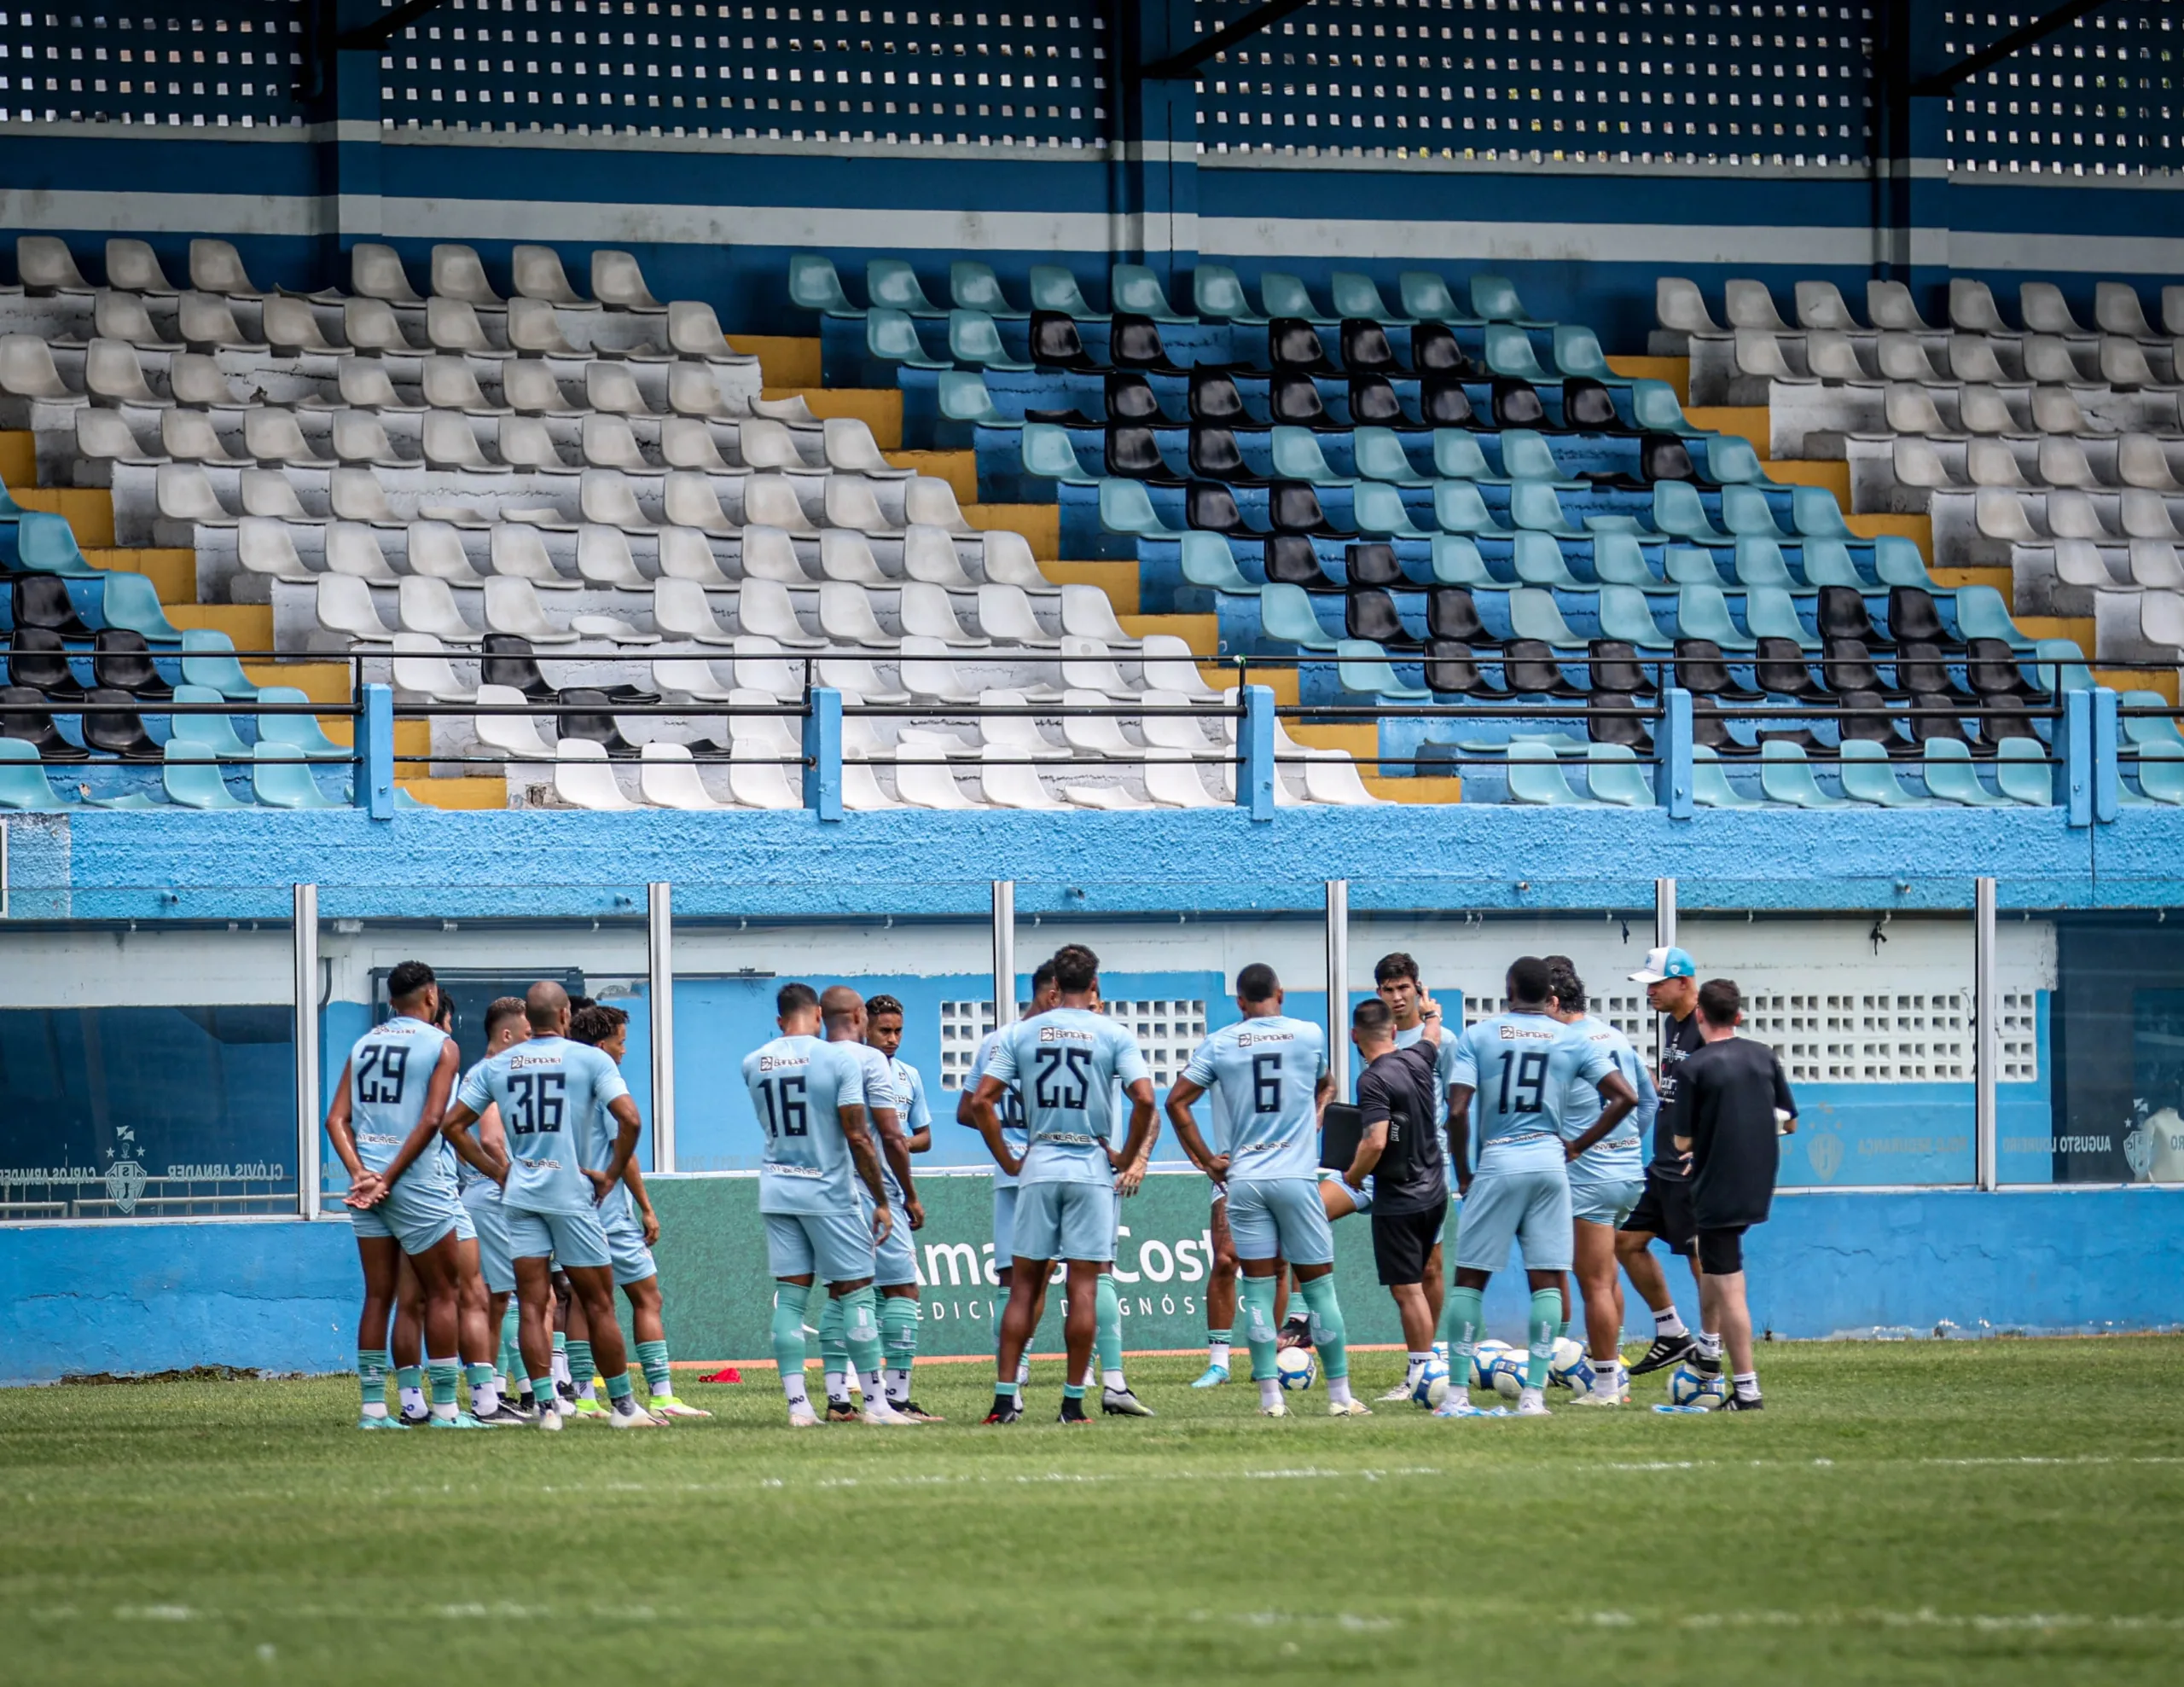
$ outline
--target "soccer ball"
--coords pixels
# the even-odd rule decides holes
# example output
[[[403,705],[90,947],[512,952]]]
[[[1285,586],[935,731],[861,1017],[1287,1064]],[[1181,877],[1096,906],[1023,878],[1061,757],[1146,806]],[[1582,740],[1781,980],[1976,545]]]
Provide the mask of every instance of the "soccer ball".
[[[1581,1345],[1569,1337],[1559,1338],[1549,1362],[1548,1379],[1550,1383],[1582,1395],[1593,1388],[1595,1374],[1589,1357]]]
[[[1484,1379],[1480,1386],[1490,1388],[1502,1398],[1513,1401],[1520,1397],[1526,1382],[1528,1354],[1505,1347],[1489,1359],[1483,1367]]]
[[[1490,1339],[1477,1342],[1472,1362],[1471,1386],[1478,1388],[1491,1388],[1490,1373],[1493,1362],[1509,1354],[1512,1350],[1506,1342]]]
[[[1438,1406],[1445,1400],[1451,1384],[1449,1366],[1441,1359],[1436,1358],[1428,1361],[1418,1383],[1412,1390],[1411,1398],[1419,1407],[1429,1410]]]
[[[1725,1380],[1721,1374],[1708,1375],[1687,1364],[1678,1364],[1668,1380],[1667,1390],[1670,1403],[1680,1406],[1696,1406],[1707,1410],[1719,1410],[1726,1395]]]
[[[1308,1389],[1312,1386],[1317,1373],[1316,1356],[1310,1348],[1286,1348],[1278,1353],[1276,1358],[1279,1381],[1285,1390],[1299,1391]]]

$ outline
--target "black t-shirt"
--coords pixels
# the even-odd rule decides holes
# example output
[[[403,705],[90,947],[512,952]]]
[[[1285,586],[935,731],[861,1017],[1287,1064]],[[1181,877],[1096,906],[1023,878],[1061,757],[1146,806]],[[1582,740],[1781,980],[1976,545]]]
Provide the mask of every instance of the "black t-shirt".
[[[1681,1066],[1692,1053],[1706,1046],[1696,1009],[1682,1022],[1671,1018],[1657,1083],[1659,1102],[1656,1120],[1652,1173],[1658,1177],[1679,1181],[1686,1177],[1682,1157],[1673,1144],[1676,1135],[1689,1133],[1682,1126]]]
[[[1374,1214],[1394,1216],[1429,1211],[1447,1206],[1449,1189],[1443,1147],[1436,1125],[1435,1099],[1438,1046],[1423,1039],[1409,1046],[1385,1052],[1369,1064],[1359,1078],[1357,1093],[1362,1127],[1368,1132],[1382,1122],[1388,1125],[1388,1142],[1374,1174]]]
[[[1795,1114],[1795,1104],[1780,1064],[1770,1046],[1751,1040],[1733,1037],[1705,1045],[1682,1063],[1679,1082],[1693,1155],[1692,1191],[1695,1221],[1701,1230],[1761,1223],[1768,1217],[1780,1162],[1776,1110]]]

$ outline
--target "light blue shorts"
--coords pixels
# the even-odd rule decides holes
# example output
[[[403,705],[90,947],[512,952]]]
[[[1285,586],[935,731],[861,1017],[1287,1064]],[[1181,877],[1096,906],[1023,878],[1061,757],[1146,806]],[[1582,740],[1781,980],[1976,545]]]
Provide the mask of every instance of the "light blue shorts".
[[[886,1240],[874,1249],[874,1285],[882,1288],[916,1284],[918,1281],[915,1247],[906,1211],[902,1205],[891,1203],[892,1225]],[[875,1209],[868,1196],[860,1193],[861,1211],[866,1233],[868,1238]]]
[[[460,1199],[475,1229],[479,1251],[481,1274],[490,1294],[513,1293],[515,1286],[513,1260],[501,1186],[486,1178],[462,1189]]]
[[[1618,1229],[1635,1206],[1645,1188],[1642,1176],[1625,1179],[1582,1177],[1573,1174],[1570,1178],[1570,1194],[1574,1220]]]
[[[1331,1265],[1334,1257],[1332,1232],[1316,1180],[1298,1178],[1229,1180],[1227,1215],[1238,1261],[1263,1261],[1280,1257],[1293,1266]]]
[[[1112,1262],[1119,1220],[1116,1193],[1111,1185],[1089,1182],[1048,1182],[1019,1185],[1012,1241],[1013,1256],[1037,1261],[1070,1260]]]
[[[1567,1176],[1560,1165],[1535,1170],[1482,1171],[1475,1176],[1461,1205],[1455,1261],[1457,1268],[1494,1272],[1507,1265],[1512,1240],[1519,1244],[1525,1267],[1531,1270],[1569,1270],[1572,1265],[1573,1242],[1571,1197]]]
[[[562,1267],[594,1268],[610,1266],[613,1256],[607,1235],[597,1213],[589,1209],[576,1212],[539,1212],[508,1205],[502,1202],[512,1260],[551,1257]]]
[[[475,1232],[451,1180],[442,1175],[436,1165],[427,1169],[414,1166],[371,1209],[349,1209],[353,1229],[357,1237],[395,1238],[404,1253],[415,1255],[428,1250],[452,1232],[460,1239],[469,1239]]]
[[[857,1212],[826,1214],[764,1214],[770,1272],[776,1279],[812,1275],[827,1284],[875,1278],[876,1265],[869,1223]]]
[[[1368,1174],[1363,1189],[1348,1191],[1354,1203],[1354,1213],[1358,1215],[1368,1215],[1372,1208],[1374,1192],[1374,1179]],[[1322,1168],[1318,1174],[1319,1181],[1342,1181],[1340,1170]]]
[[[996,1186],[993,1191],[993,1239],[995,1263],[997,1269],[1008,1269],[1014,1255],[1013,1241],[1018,1196],[1017,1186]]]
[[[643,1240],[642,1227],[632,1217],[603,1226],[607,1241],[615,1286],[625,1288],[658,1275],[653,1255]]]

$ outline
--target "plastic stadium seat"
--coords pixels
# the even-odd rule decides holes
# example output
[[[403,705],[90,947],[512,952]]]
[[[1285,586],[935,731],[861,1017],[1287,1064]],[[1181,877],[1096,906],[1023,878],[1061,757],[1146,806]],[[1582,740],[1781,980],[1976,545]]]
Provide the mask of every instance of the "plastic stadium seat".
[[[35,754],[48,763],[89,760],[89,751],[61,734],[46,708],[49,699],[36,688],[21,685],[0,686],[0,700],[22,711],[0,716],[0,743],[13,741],[28,744]]]
[[[845,316],[857,316],[865,314],[850,302],[831,260],[821,254],[793,253],[788,265],[788,288],[791,304],[799,308]]]
[[[1854,806],[1848,800],[1825,793],[1819,788],[1802,747],[1772,738],[1763,740],[1761,751],[1762,787],[1769,800],[1788,806],[1810,809],[1833,809]]]
[[[950,293],[951,304],[959,308],[980,310],[999,319],[1025,320],[1029,313],[1011,304],[990,266],[982,261],[957,259],[950,265]]]
[[[1082,292],[1074,274],[1066,267],[1051,264],[1032,265],[1028,273],[1032,311],[1056,311],[1079,321],[1099,320],[1103,314],[1092,309]]]
[[[1759,800],[1744,797],[1730,785],[1716,751],[1709,746],[1699,745],[1693,747],[1693,800],[1699,807],[1744,809],[1764,806]]]
[[[259,744],[251,754],[253,793],[258,804],[268,808],[315,810],[340,809],[348,805],[325,795],[312,775],[303,751],[293,745],[276,743]]]
[[[1101,481],[1099,494],[1100,513],[1102,527],[1111,532],[1141,537],[1176,538],[1179,530],[1167,527],[1154,511],[1143,485],[1138,482],[1110,478]]]
[[[948,359],[935,359],[927,355],[909,314],[890,308],[876,308],[865,315],[867,353],[876,359],[900,363],[908,368],[938,371],[953,367]]]
[[[1229,267],[1200,262],[1194,269],[1193,278],[1193,303],[1200,318],[1211,321],[1225,321],[1241,326],[1263,326],[1267,319],[1255,313],[1237,274]]]
[[[1519,739],[1511,741],[1506,748],[1506,764],[1509,801],[1519,805],[1565,806],[1580,804],[1587,801],[1571,789],[1561,770],[1555,750],[1547,744]]]
[[[2052,807],[2053,779],[2046,762],[2047,749],[2036,738],[2007,737],[2000,740],[1995,767],[1996,784],[2001,794],[2013,803],[2033,807]]]
[[[1471,279],[1470,292],[1475,316],[1485,322],[1511,323],[1525,327],[1546,327],[1549,324],[1531,321],[1512,282],[1503,276],[1478,273]]]
[[[1729,544],[1732,536],[1717,530],[1709,519],[1694,487],[1684,482],[1664,481],[1654,484],[1652,525],[1658,532],[1709,544]]]
[[[129,629],[107,628],[96,634],[93,667],[95,687],[125,691],[143,701],[163,701],[172,696],[171,687],[162,678],[151,658],[148,643],[141,635]],[[44,629],[25,629],[25,636],[36,636]],[[56,640],[50,648],[60,648]]]
[[[1172,309],[1159,280],[1151,269],[1142,264],[1117,264],[1111,268],[1110,294],[1114,311],[1148,316],[1157,322],[1180,323],[1194,322],[1196,318],[1177,313]]]
[[[64,579],[48,574],[20,574],[14,577],[11,587],[11,612],[15,627],[47,627],[65,639],[89,641],[95,632],[77,616]]]
[[[2155,743],[2138,746],[2139,760],[2137,769],[2140,789],[2148,801],[2174,806],[2184,805],[2184,746]]]
[[[1310,651],[1333,651],[1338,642],[1323,631],[1312,609],[1310,597],[1298,586],[1271,583],[1261,591],[1258,600],[1261,630],[1264,637],[1281,643],[1295,645]]]
[[[653,741],[642,746],[639,783],[645,802],[655,807],[693,812],[716,812],[731,806],[717,801],[705,787],[688,745]]]
[[[1641,429],[1692,435],[1700,432],[1685,416],[1674,389],[1664,381],[1641,380],[1632,382],[1631,397],[1634,425]]]
[[[1990,808],[2008,807],[2016,800],[2006,793],[1998,797],[1985,789],[1972,762],[1971,748],[1960,739],[1935,739],[1926,742],[1924,774],[1927,789],[1936,799],[1969,807]],[[2005,743],[2026,741],[2011,739]]]
[[[202,810],[238,809],[254,806],[233,796],[223,778],[216,752],[207,745],[176,739],[164,747],[163,786],[168,800],[180,807]]]
[[[1685,277],[1662,275],[1656,280],[1656,319],[1663,329],[1682,334],[1717,334],[1722,330],[1711,316],[1700,290],[1695,282]]]
[[[621,791],[604,745],[584,739],[561,738],[555,747],[554,782],[557,797],[572,808],[601,812],[630,811],[643,806],[630,800]]]
[[[38,762],[38,745],[20,737],[0,735],[0,809],[17,811],[48,810],[77,806],[78,798],[55,787]],[[0,688],[0,696],[18,688]]]
[[[1927,800],[1904,790],[1897,782],[1887,751],[1882,745],[1868,740],[1844,738],[1838,746],[1841,780],[1844,795],[1855,802],[1883,808],[1922,808],[1932,806]]]
[[[1475,320],[1457,304],[1442,275],[1433,271],[1406,270],[1398,275],[1398,288],[1402,309],[1407,318],[1442,323],[1467,323]]]
[[[182,643],[181,672],[184,683],[208,687],[230,699],[252,699],[258,695],[258,687],[246,676],[233,653],[233,644],[229,635],[215,629],[184,629]]]
[[[34,293],[89,293],[95,291],[81,272],[66,242],[56,236],[27,235],[17,236],[16,246],[19,278],[23,287]]]
[[[91,578],[102,573],[84,556],[67,518],[49,512],[25,510],[15,518],[16,565],[24,570],[55,577]]]
[[[1588,787],[1594,800],[1607,805],[1647,809],[1654,803],[1653,792],[1639,766],[1636,751],[1627,745],[1594,743],[1587,747]]]
[[[1538,362],[1525,330],[1505,323],[1490,322],[1485,329],[1485,346],[1487,366],[1494,374],[1535,382],[1545,382],[1554,379]]]
[[[328,738],[313,714],[260,712],[254,722],[258,742],[291,745],[313,758],[347,760],[351,752]],[[269,686],[262,688],[257,700],[260,705],[302,704],[311,701],[305,693],[298,687]]]
[[[1279,272],[1266,271],[1261,274],[1260,281],[1262,307],[1268,317],[1295,319],[1316,326],[1331,326],[1339,319],[1320,311],[1304,283],[1295,276]]]
[[[980,311],[958,309],[948,313],[948,345],[950,356],[956,362],[975,365],[990,371],[1017,373],[1029,372],[1034,365],[1011,358],[1003,345],[993,318]]]
[[[1407,325],[1411,319],[1390,310],[1371,276],[1359,272],[1336,270],[1330,276],[1331,299],[1333,313],[1339,319],[1367,321],[1383,325]]]

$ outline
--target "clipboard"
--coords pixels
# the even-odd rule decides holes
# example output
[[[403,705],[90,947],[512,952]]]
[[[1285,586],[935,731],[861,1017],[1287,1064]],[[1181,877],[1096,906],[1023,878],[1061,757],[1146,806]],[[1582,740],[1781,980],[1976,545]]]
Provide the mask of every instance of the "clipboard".
[[[1319,1164],[1324,1168],[1345,1172],[1354,1162],[1362,1133],[1362,1112],[1354,1104],[1330,1103],[1322,1113],[1321,1151]]]

